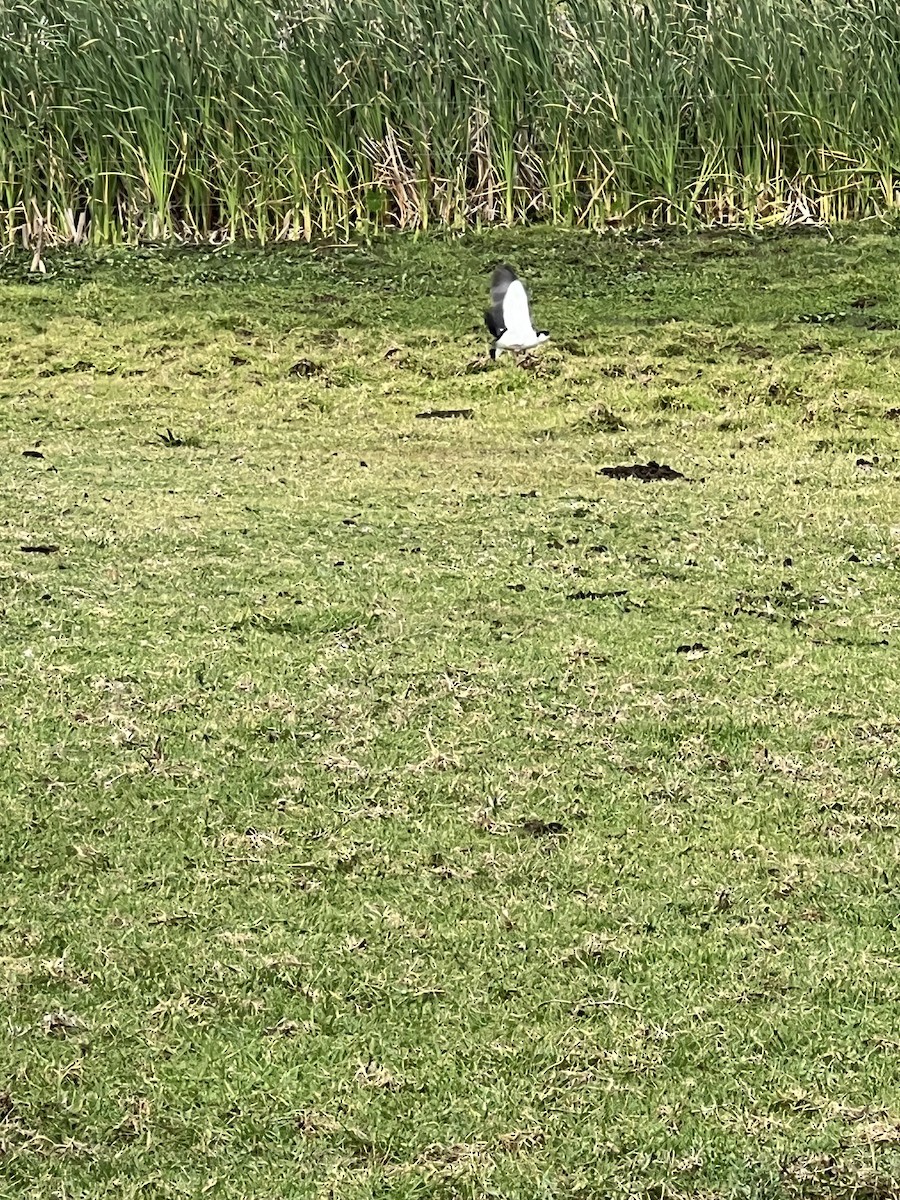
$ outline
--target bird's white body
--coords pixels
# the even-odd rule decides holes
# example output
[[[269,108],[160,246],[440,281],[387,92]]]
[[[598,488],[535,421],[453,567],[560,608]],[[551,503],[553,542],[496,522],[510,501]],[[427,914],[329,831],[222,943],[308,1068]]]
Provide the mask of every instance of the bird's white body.
[[[491,289],[492,306],[485,315],[486,322],[495,339],[491,357],[497,359],[504,351],[517,352],[530,349],[549,339],[549,332],[535,330],[530,313],[528,299],[524,286],[511,268],[502,265],[494,273]]]
[[[538,333],[534,328],[530,314],[527,296],[522,282],[517,279],[510,283],[503,301],[503,312],[506,328],[496,344],[497,355],[504,350],[521,351],[533,348],[548,338],[549,334],[544,332]]]

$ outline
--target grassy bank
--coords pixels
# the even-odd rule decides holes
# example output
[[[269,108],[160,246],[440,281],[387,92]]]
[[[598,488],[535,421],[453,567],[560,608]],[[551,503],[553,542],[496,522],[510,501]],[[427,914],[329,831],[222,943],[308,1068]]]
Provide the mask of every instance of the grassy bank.
[[[121,5],[105,0],[0,3],[0,234],[5,238],[123,241],[170,239],[307,239],[385,227],[421,228],[535,221],[600,228],[610,222],[679,224],[857,218],[894,209],[900,150],[897,108],[900,14],[888,0],[741,0],[739,4],[616,0],[519,0],[506,4],[350,0],[347,4],[221,0],[192,8],[166,0]]]
[[[437,1197],[897,1197],[897,947],[898,600],[897,432],[900,293],[892,238],[688,238],[636,244],[536,232],[338,252],[59,256],[36,284],[21,261],[3,266],[0,306],[4,534],[0,540],[0,773],[4,891],[0,924],[0,1194],[12,1196]],[[511,256],[556,340],[524,367],[487,363],[478,322],[488,266]],[[654,459],[686,477],[650,484],[600,475],[601,468]],[[419,418],[418,413],[471,408],[471,419]]]

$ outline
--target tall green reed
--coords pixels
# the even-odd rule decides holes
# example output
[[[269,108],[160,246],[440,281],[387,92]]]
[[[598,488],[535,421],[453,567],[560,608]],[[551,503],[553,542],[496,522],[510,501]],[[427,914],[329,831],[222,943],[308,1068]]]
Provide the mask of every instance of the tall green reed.
[[[215,0],[193,7],[174,0],[0,0],[0,241],[42,237],[103,242],[170,239],[311,239],[393,227],[416,229],[541,220],[584,226],[645,222],[678,224],[855,218],[896,208],[900,189],[900,11],[890,0],[541,0]]]

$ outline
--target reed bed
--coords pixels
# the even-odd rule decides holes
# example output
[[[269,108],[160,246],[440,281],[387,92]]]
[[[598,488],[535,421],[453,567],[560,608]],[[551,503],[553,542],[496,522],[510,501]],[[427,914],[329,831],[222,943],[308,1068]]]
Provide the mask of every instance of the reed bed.
[[[889,212],[900,199],[900,8],[891,0],[394,0],[215,0],[192,6],[177,0],[0,0],[0,241],[122,241],[341,238],[352,232],[541,221],[591,227],[631,223],[678,224],[851,219]]]

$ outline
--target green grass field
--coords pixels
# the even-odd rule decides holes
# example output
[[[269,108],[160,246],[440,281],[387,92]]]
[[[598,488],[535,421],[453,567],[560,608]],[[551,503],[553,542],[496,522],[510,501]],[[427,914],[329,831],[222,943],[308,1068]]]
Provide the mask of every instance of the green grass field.
[[[445,241],[390,239],[371,248],[47,255],[47,278],[28,276],[28,257],[0,265],[2,480],[0,697],[3,881],[0,933],[0,1196],[8,1197],[461,1198],[468,1200],[900,1197],[898,873],[900,549],[900,240],[850,228],[835,236],[681,236],[661,241],[528,231]],[[490,267],[507,257],[521,272],[553,341],[521,365],[488,362],[481,319]],[[652,484],[600,475],[602,467],[651,461],[666,463],[686,477]],[[422,419],[418,412],[471,408],[472,419]]]

